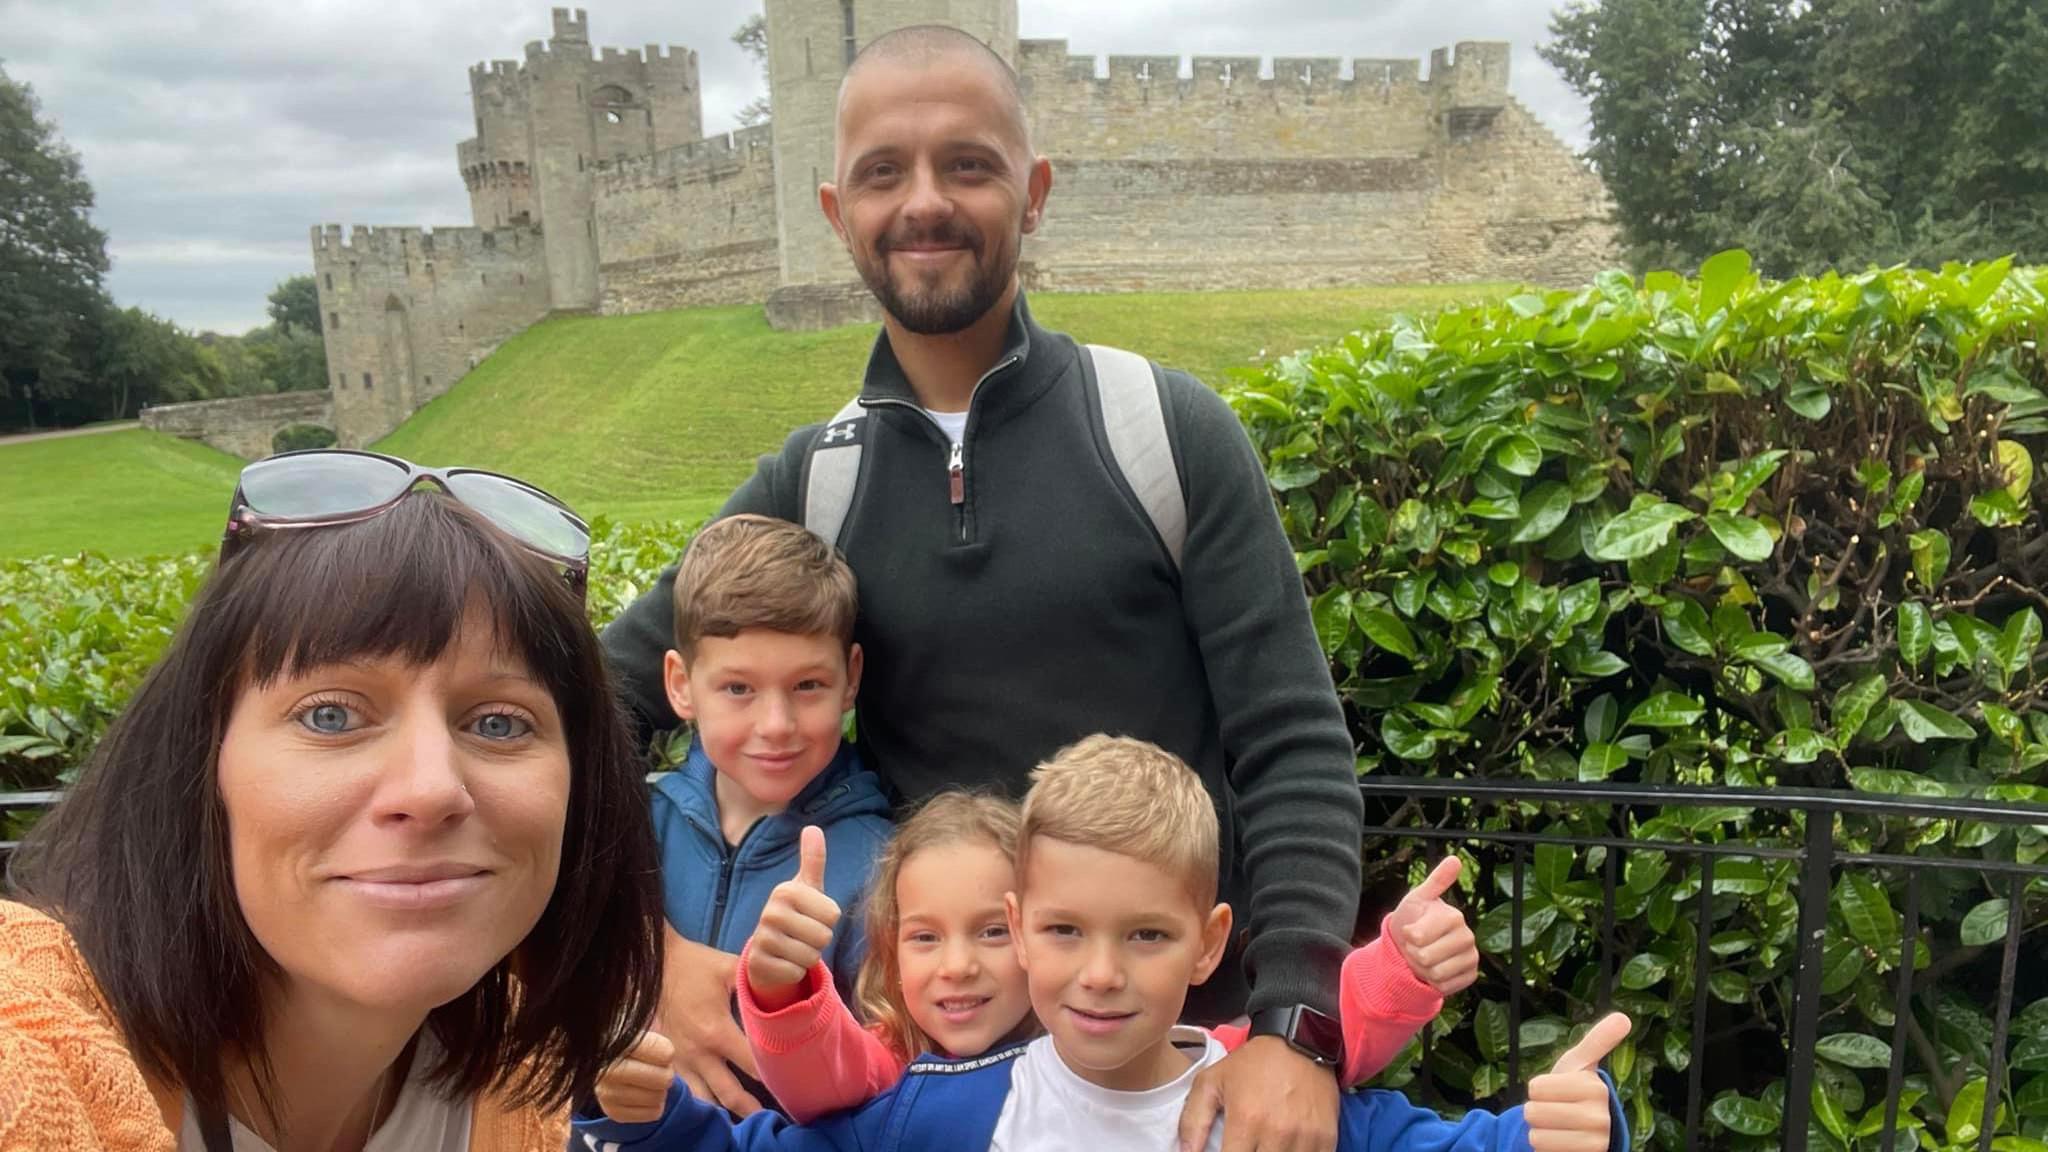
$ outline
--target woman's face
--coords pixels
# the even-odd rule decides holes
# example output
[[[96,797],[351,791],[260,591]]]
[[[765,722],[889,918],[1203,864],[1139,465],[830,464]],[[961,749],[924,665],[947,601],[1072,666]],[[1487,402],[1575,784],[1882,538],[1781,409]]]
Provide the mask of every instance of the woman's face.
[[[557,879],[570,787],[570,755],[554,700],[517,657],[497,650],[489,623],[473,612],[437,662],[422,667],[394,657],[334,664],[244,689],[230,716],[219,759],[219,783],[228,819],[233,877],[243,915],[258,941],[282,971],[287,995],[307,994],[360,1007],[424,1012],[464,994],[523,940],[546,908]]]

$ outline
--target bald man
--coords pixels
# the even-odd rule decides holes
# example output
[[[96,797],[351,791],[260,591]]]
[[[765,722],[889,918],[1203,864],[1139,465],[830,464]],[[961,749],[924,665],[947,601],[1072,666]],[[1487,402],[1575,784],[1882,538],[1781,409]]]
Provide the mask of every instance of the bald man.
[[[1314,1152],[1335,1147],[1337,1090],[1321,1025],[1337,1015],[1338,974],[1356,908],[1361,820],[1353,746],[1310,620],[1302,585],[1257,457],[1227,404],[1186,373],[1154,369],[1188,513],[1184,551],[1178,565],[1124,481],[1105,462],[1092,362],[1071,338],[1034,323],[1016,276],[1023,236],[1039,228],[1053,183],[1052,165],[1034,153],[1015,74],[990,49],[953,28],[917,26],[876,39],[854,61],[839,93],[834,178],[819,188],[820,205],[885,314],[859,394],[866,412],[861,480],[838,542],[859,579],[866,672],[857,705],[862,753],[902,801],[914,802],[946,786],[991,786],[1020,795],[1033,765],[1094,731],[1144,736],[1181,755],[1204,777],[1226,825],[1223,890],[1250,926],[1241,954],[1189,1002],[1190,1015],[1213,1022],[1249,1008],[1256,1037],[1197,1081],[1189,1109],[1223,1107],[1227,1152]],[[677,1064],[694,1089],[742,1110],[751,1105],[719,1058],[747,1066],[722,1005],[732,961],[672,936],[663,1026],[685,1051]],[[671,641],[671,570],[604,633],[607,648],[644,723],[673,724],[661,688],[662,653]],[[729,500],[721,514],[758,513],[801,521],[804,467],[824,425],[801,427]]]

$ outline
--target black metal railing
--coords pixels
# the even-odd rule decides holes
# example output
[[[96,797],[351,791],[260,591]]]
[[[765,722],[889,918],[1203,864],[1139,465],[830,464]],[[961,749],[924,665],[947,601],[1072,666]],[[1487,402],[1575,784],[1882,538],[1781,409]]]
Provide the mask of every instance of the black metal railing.
[[[20,816],[38,815],[44,810],[54,806],[63,795],[61,791],[38,791],[0,792],[0,896],[5,894],[5,866],[18,844],[8,830],[18,825]]]
[[[1845,791],[1625,785],[1515,779],[1439,779],[1368,777],[1360,782],[1368,804],[1368,860],[1386,856],[1386,837],[1504,848],[1509,866],[1510,943],[1506,966],[1508,1090],[1522,1085],[1521,1028],[1526,981],[1524,914],[1530,851],[1539,844],[1605,850],[1600,864],[1602,899],[1597,983],[1600,1012],[1608,1011],[1619,972],[1616,939],[1617,877],[1628,853],[1653,852],[1698,859],[1700,872],[1683,1148],[1701,1148],[1701,1117],[1717,862],[1731,858],[1797,862],[1797,927],[1780,1147],[1786,1152],[1804,1152],[1808,1145],[1822,996],[1823,950],[1835,876],[1859,867],[1904,873],[1904,914],[1892,1007],[1894,1017],[1884,1123],[1876,1148],[1894,1149],[1912,1003],[1921,907],[1921,875],[1927,871],[1958,870],[1999,878],[2008,901],[1978,1150],[1991,1152],[2002,1092],[2027,885],[2048,875],[2048,865],[1970,857],[1842,850],[1836,824],[1867,820],[1892,827],[1915,821],[1967,821],[2004,828],[2048,825],[2048,807],[1966,799],[1891,796]],[[1630,814],[1712,808],[1779,814],[1784,834],[1760,838],[1772,842],[1640,839],[1627,835]],[[1594,832],[1527,831],[1524,825],[1556,818],[1560,810],[1582,816],[1599,811]],[[1420,1072],[1426,1079],[1430,1062],[1427,1029]]]

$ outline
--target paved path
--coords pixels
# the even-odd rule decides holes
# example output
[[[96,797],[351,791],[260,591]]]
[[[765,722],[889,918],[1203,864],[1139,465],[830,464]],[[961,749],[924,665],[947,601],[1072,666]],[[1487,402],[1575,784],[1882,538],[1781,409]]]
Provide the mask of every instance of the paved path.
[[[0,436],[0,446],[43,440],[100,434],[126,430],[140,427],[139,421],[123,421],[68,429]]]

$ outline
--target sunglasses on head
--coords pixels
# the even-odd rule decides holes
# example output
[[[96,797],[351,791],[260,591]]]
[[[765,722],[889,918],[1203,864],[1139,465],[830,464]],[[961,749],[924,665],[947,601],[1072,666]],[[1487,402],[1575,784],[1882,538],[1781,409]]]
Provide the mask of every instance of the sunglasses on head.
[[[264,531],[350,524],[372,519],[396,506],[422,482],[432,483],[449,497],[479,513],[532,552],[561,565],[573,589],[582,596],[588,579],[589,527],[562,502],[540,489],[503,474],[468,468],[424,468],[395,457],[358,450],[318,449],[278,454],[244,467],[235,491],[219,555],[223,564],[251,537]]]

